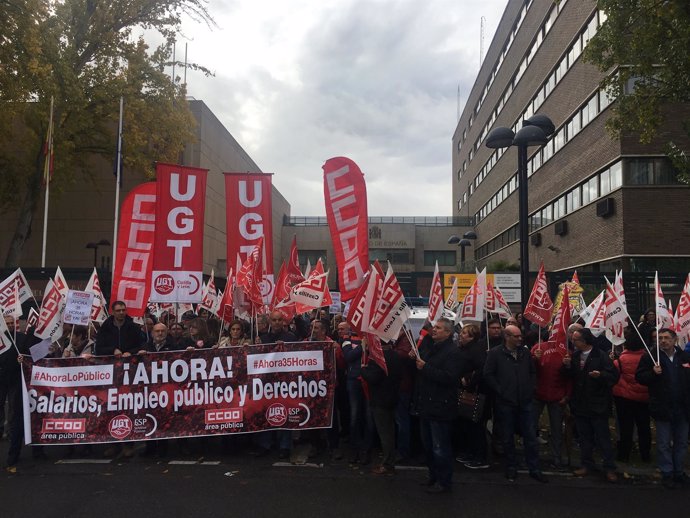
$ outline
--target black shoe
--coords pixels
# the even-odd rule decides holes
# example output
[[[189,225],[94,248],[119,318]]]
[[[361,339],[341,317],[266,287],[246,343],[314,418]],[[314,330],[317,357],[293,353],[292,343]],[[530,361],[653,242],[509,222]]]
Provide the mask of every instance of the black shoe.
[[[549,481],[544,475],[541,471],[534,471],[529,474],[531,478],[541,483],[548,483]]]
[[[680,486],[687,486],[690,482],[690,477],[685,473],[681,473],[679,474],[674,476],[673,478],[674,482]]]
[[[432,485],[425,490],[426,493],[431,494],[441,494],[450,493],[452,492],[452,488],[450,486]]]
[[[435,485],[436,485],[436,480],[430,479],[431,478],[427,478],[425,479],[419,483],[420,486],[427,487],[431,487]]]
[[[368,465],[371,461],[371,455],[369,451],[362,451],[359,457],[359,463],[362,465]]]
[[[265,456],[269,454],[270,453],[270,449],[261,447],[248,451],[250,456],[257,457],[257,458]]]
[[[285,460],[289,458],[290,456],[290,450],[288,449],[280,449],[279,453],[279,457],[281,460]]]
[[[667,489],[677,489],[678,485],[675,481],[672,476],[663,476],[662,481],[662,485]]]
[[[515,482],[517,477],[517,471],[513,469],[510,469],[506,471],[505,475],[506,479],[510,482]]]

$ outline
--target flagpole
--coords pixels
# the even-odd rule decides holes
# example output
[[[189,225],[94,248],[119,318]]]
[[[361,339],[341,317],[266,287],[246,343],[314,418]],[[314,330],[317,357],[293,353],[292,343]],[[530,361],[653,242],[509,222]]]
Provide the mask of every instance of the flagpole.
[[[44,166],[44,181],[46,185],[46,190],[44,204],[43,237],[42,235],[42,249],[41,268],[44,269],[46,264],[46,255],[47,233],[49,199],[50,173],[51,163],[53,128],[53,121],[54,99],[52,95],[51,97],[49,123],[46,150],[46,156]]]
[[[487,347],[487,351],[491,350],[490,349],[490,343],[488,330],[489,328],[489,318],[488,311],[485,305],[486,325],[486,335]]]
[[[112,257],[111,272],[114,272],[116,263],[117,253],[117,244],[119,221],[119,204],[121,175],[122,139],[123,123],[123,111],[124,97],[120,96],[118,133],[116,163],[116,176],[115,199],[114,226],[114,231],[112,251]]]
[[[640,332],[636,325],[634,325],[633,321],[629,314],[625,305],[623,305],[615,290],[606,276],[604,276],[607,283],[612,288],[611,290],[616,300],[618,301],[630,322],[637,333],[643,344],[648,353],[652,359],[656,366],[660,364],[658,359],[654,361],[654,357],[651,352]],[[657,347],[658,345],[658,335],[657,337]],[[604,301],[605,304],[605,298]]]

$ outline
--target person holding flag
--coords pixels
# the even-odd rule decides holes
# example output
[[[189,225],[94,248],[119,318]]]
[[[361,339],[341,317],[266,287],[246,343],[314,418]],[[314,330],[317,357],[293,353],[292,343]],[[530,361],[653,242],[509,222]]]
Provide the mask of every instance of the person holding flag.
[[[417,375],[412,404],[413,413],[419,416],[422,443],[426,454],[428,477],[425,483],[428,493],[450,493],[452,489],[453,463],[453,453],[451,439],[453,421],[458,412],[458,404],[457,393],[461,371],[461,361],[458,348],[453,340],[454,323],[446,318],[439,318],[432,327],[430,334],[423,339],[419,349],[419,356],[416,360]],[[414,357],[414,351],[410,351],[410,356]]]
[[[688,447],[688,439],[690,416],[690,355],[676,346],[677,336],[674,330],[663,328],[658,331],[659,350],[653,355],[645,355],[641,358],[636,374],[636,380],[649,388],[650,414],[654,418],[656,427],[657,460],[664,487],[671,489],[688,484],[688,477],[684,471],[684,462]]]

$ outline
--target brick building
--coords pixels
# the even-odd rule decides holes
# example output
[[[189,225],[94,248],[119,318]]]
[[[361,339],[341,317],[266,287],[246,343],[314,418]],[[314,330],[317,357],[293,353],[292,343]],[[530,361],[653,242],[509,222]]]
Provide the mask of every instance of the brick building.
[[[671,140],[686,150],[690,149],[681,121],[690,118],[689,106],[669,107],[666,120],[654,142],[642,146],[634,135],[612,138],[604,129],[613,101],[598,87],[603,74],[581,58],[582,49],[606,19],[593,0],[509,0],[452,138],[453,190],[453,215],[474,218],[477,240],[474,249],[476,263],[486,265],[501,261],[519,263],[518,224],[517,149],[496,150],[486,147],[485,138],[493,128],[503,126],[517,131],[524,120],[537,113],[549,116],[557,129],[544,148],[530,147],[528,151],[529,196],[530,270],[535,272],[542,258],[548,271],[577,270],[595,272],[622,269],[628,272],[658,270],[680,272],[690,271],[690,190],[676,180],[671,164],[663,155],[664,144]]]

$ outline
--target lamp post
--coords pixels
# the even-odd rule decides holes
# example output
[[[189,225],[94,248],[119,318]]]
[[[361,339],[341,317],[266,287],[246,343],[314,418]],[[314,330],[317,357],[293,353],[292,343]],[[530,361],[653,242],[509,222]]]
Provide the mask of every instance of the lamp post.
[[[513,146],[517,147],[518,153],[518,175],[519,213],[518,217],[519,229],[520,255],[521,303],[523,310],[529,297],[529,287],[528,198],[527,149],[530,146],[542,146],[548,141],[548,137],[554,133],[555,127],[552,121],[545,115],[536,115],[522,122],[523,126],[516,134],[510,128],[500,127],[491,130],[486,139],[486,146],[493,149],[507,148]]]
[[[457,244],[460,248],[461,252],[460,267],[461,272],[464,272],[465,268],[465,247],[473,245],[471,240],[475,240],[477,237],[475,231],[469,231],[464,233],[462,239],[455,235],[451,236],[448,240],[448,244]]]
[[[110,246],[111,244],[108,240],[104,239],[101,239],[100,241],[96,243],[92,242],[87,243],[86,247],[85,248],[94,250],[94,267],[97,267],[98,252],[98,248],[101,246]]]

